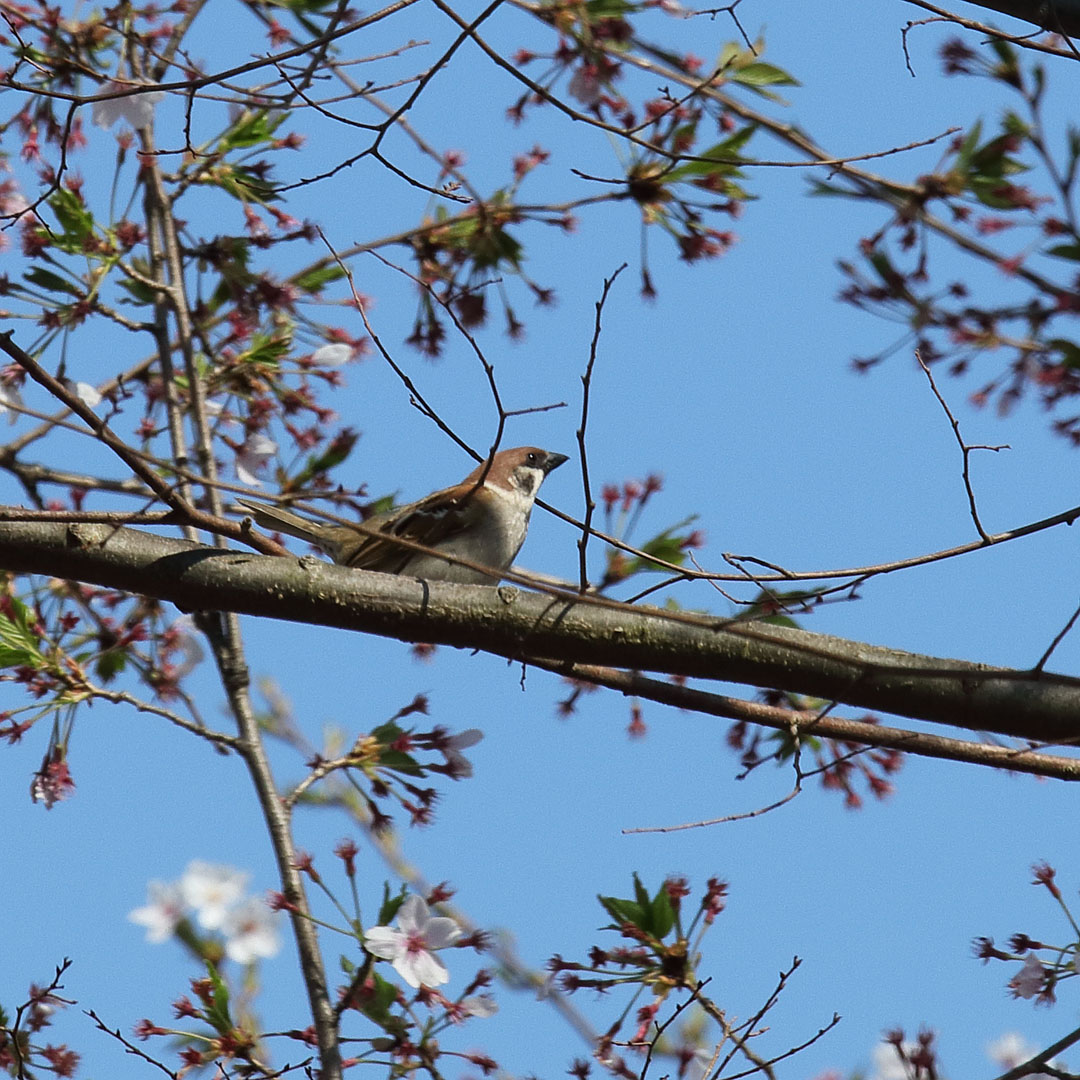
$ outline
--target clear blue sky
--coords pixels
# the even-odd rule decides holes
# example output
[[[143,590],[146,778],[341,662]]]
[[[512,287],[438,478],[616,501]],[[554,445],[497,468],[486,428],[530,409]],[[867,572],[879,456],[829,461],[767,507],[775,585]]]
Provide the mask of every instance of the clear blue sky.
[[[731,881],[730,905],[709,936],[701,972],[729,1015],[751,1016],[795,954],[805,962],[771,1017],[773,1051],[805,1040],[838,1011],[844,1023],[779,1073],[799,1078],[866,1067],[883,1028],[934,1026],[948,1076],[993,1076],[985,1045],[1008,1030],[1043,1046],[1074,1023],[1069,1001],[1048,1012],[1008,999],[1005,968],[983,968],[969,953],[975,935],[1064,938],[1062,918],[1028,882],[1031,862],[1051,861],[1069,897],[1080,887],[1073,793],[1064,785],[909,758],[890,801],[853,813],[814,787],[786,808],[753,821],[668,835],[622,836],[624,828],[709,818],[767,805],[789,790],[789,774],[764,768],[740,783],[722,722],[645,705],[648,738],[627,740],[628,702],[592,694],[569,721],[557,718],[558,681],[490,658],[447,649],[420,665],[402,643],[248,619],[249,662],[256,676],[273,674],[313,742],[327,725],[367,731],[424,691],[437,724],[484,730],[472,780],[446,787],[435,828],[402,834],[403,849],[431,881],[451,880],[460,906],[479,924],[511,934],[523,959],[539,966],[554,952],[581,958],[605,921],[594,894],[626,895],[633,870],[654,888],[667,873],[687,874],[697,891],[713,873]],[[595,302],[604,277],[630,262],[608,303],[593,388],[589,441],[592,478],[617,481],[659,471],[667,480],[638,537],[697,511],[709,541],[701,560],[717,568],[721,552],[751,554],[798,569],[861,564],[941,548],[973,538],[952,433],[912,359],[902,356],[866,378],[851,374],[848,359],[886,343],[894,329],[834,302],[842,280],[834,264],[880,223],[880,211],[805,197],[806,171],[757,169],[746,183],[763,197],[738,222],[739,244],[720,261],[688,268],[657,235],[649,237],[658,301],[644,305],[637,292],[638,228],[629,204],[583,214],[576,237],[528,228],[530,276],[558,290],[558,306],[534,311],[525,295],[514,297],[529,333],[512,345],[496,325],[481,337],[510,408],[566,400],[568,409],[517,419],[507,440],[572,453]],[[0,940],[0,1001],[10,1007],[65,954],[74,959],[66,993],[124,1030],[146,1015],[163,1023],[194,970],[174,944],[149,946],[125,915],[144,901],[147,880],[177,878],[192,858],[250,869],[256,890],[275,887],[270,853],[240,764],[145,716],[98,707],[81,717],[71,750],[78,796],[47,813],[26,794],[43,748],[37,735],[0,755],[0,803],[9,930]],[[783,5],[749,0],[738,11],[750,34],[766,29],[769,59],[799,77],[787,116],[840,156],[893,147],[998,113],[1002,99],[982,83],[941,79],[935,53],[947,31],[923,27],[909,41],[916,79],[905,69],[899,31],[918,11],[900,2]],[[1066,530],[871,583],[860,602],[823,608],[808,628],[934,654],[1023,667],[1039,656],[1078,602],[1074,535]],[[465,150],[477,185],[500,182],[509,158],[539,142],[552,156],[522,192],[534,201],[589,193],[569,168],[611,176],[617,157],[605,138],[542,109],[517,129],[501,119],[518,88],[466,47],[423,98],[410,119],[437,147]],[[988,530],[1012,527],[1071,506],[1075,459],[1028,403],[1005,422],[964,404],[981,377],[942,383],[971,442],[1011,443],[1010,452],[977,458],[973,480]],[[470,464],[413,408],[392,373],[375,357],[351,368],[334,404],[363,434],[350,468],[376,492],[396,490],[409,499],[463,476]],[[435,366],[406,350],[416,297],[394,273],[371,259],[357,264],[357,288],[375,297],[374,326],[440,412],[476,446],[485,446],[495,423],[481,373],[466,344],[453,338]],[[383,190],[375,165],[363,164],[288,206],[297,217],[316,217],[339,249],[409,226],[426,197]],[[511,1073],[555,1077],[586,1050],[544,1005],[500,989],[501,1015],[465,1029],[461,1045],[488,1049]],[[262,1015],[270,1028],[306,1022],[291,947],[263,967]],[[570,577],[578,564],[573,530],[538,513],[520,563]],[[75,1010],[56,1030],[86,1054],[86,1076],[144,1074]],[[436,59],[449,32],[430,7],[351,46],[372,53],[410,36],[433,41],[411,54],[415,69]],[[299,817],[300,843],[333,880],[332,845],[350,830],[342,820],[310,812]],[[234,36],[251,38],[230,62],[266,47],[261,35],[220,0],[216,36],[197,38],[211,67]],[[350,153],[352,133],[325,127],[292,162],[297,178]],[[708,59],[733,32],[724,18],[677,24],[657,18],[657,32],[678,34]],[[508,10],[493,17],[486,35],[506,51],[539,40],[526,17]],[[572,514],[583,505],[574,463],[554,474],[544,495]],[[116,355],[73,347],[67,361],[77,379],[105,379]],[[94,130],[95,148],[79,164],[93,190],[109,184],[110,139]],[[373,912],[386,872],[361,836],[361,874]],[[900,179],[928,170],[941,152],[933,148],[878,165]],[[1049,64],[1058,104],[1075,98],[1076,65]],[[196,676],[207,716],[221,723],[221,695],[208,669]],[[1080,661],[1076,635],[1058,649],[1052,667],[1072,673]],[[473,972],[466,954],[451,954],[452,992]],[[678,594],[683,603],[727,609],[705,588]],[[620,1002],[576,1000],[602,1025]],[[301,762],[279,755],[281,779],[299,777]],[[0,709],[20,697],[4,687]]]

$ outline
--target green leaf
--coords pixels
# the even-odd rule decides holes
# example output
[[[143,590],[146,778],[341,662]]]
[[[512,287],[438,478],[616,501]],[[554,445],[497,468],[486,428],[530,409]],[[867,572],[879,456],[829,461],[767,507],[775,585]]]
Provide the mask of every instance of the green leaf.
[[[652,898],[636,872],[633,877],[635,899],[631,900],[612,897],[598,896],[599,902],[618,924],[629,923],[660,941],[670,932],[675,923],[675,912],[669,895],[663,884]]]
[[[1068,171],[1070,175],[1075,166],[1078,158],[1080,158],[1080,129],[1070,125],[1067,132],[1067,137],[1069,160]]]
[[[382,978],[377,971],[372,971],[371,976],[373,984],[369,995],[365,990],[362,1007],[365,1014],[377,1023],[384,1025],[394,1019],[389,1012],[390,1007],[396,999],[398,994],[398,986]]]
[[[793,628],[798,628],[799,624],[781,609],[787,607],[798,609],[808,602],[813,603],[818,595],[811,590],[790,590],[784,591],[761,592],[743,612],[743,616],[757,622]]]
[[[426,776],[425,772],[410,755],[398,750],[384,750],[379,757],[379,765],[405,775],[420,777]]]
[[[475,216],[453,222],[437,234],[437,238],[448,246],[461,250],[469,255],[477,269],[493,268],[504,262],[515,270],[520,266],[522,247],[503,227],[486,222],[482,224]]]
[[[45,666],[45,659],[39,648],[39,639],[33,628],[36,619],[29,608],[14,596],[7,599],[10,615],[0,612],[0,668],[26,666],[37,669]]]
[[[221,257],[211,268],[207,261],[200,260],[200,270],[220,269],[221,279],[209,300],[210,310],[216,312],[224,305],[230,302],[239,291],[249,288],[254,281],[254,276],[249,269],[251,253],[249,242],[241,237],[229,237],[217,236],[213,243],[221,250]]]
[[[645,915],[640,905],[630,900],[612,897],[598,896],[598,901],[617,924],[628,923],[640,929],[645,919]]]
[[[988,177],[1000,177],[1028,171],[1028,167],[1015,159],[1008,156],[1008,152],[1014,140],[1014,136],[1007,134],[994,138],[978,149],[971,157],[970,171],[977,175]]]
[[[662,940],[673,929],[675,922],[675,910],[666,887],[662,884],[655,896],[650,906],[652,927],[652,932],[657,939]]]
[[[302,291],[311,294],[318,294],[328,284],[346,276],[343,268],[335,263],[331,265],[319,268],[300,274],[292,279],[293,284]]]
[[[396,499],[394,495],[390,494],[378,498],[371,503],[369,507],[372,516],[386,512],[394,508],[396,504]]]
[[[909,299],[913,299],[904,282],[903,275],[897,271],[886,253],[875,249],[872,254],[868,256],[868,260],[885,285],[897,295]]]
[[[308,460],[299,473],[289,482],[292,489],[301,489],[308,486],[312,478],[330,471],[346,460],[357,442],[358,436],[356,432],[344,431],[339,437],[335,438],[323,453],[309,456]]]
[[[478,239],[469,247],[474,265],[477,269],[495,268],[504,263],[515,269],[519,269],[521,261],[522,245],[503,229],[499,228],[486,229],[478,235]]]
[[[757,62],[757,54],[751,49],[746,48],[742,43],[734,41],[728,41],[721,47],[715,67],[724,75],[728,75],[731,71]],[[759,38],[758,45],[763,45]]]
[[[633,878],[635,897],[636,903],[641,907],[643,911],[650,908],[650,898],[646,889],[640,879],[637,873],[633,873]]]
[[[685,552],[682,545],[683,537],[665,532],[647,542],[641,549],[645,553],[665,562],[681,566],[685,558]],[[642,569],[647,570],[662,570],[667,569],[659,563],[652,563],[647,560],[639,560]]]
[[[997,38],[991,38],[989,44],[1003,65],[1016,68],[1017,64],[1017,52],[1006,42]]]
[[[263,334],[253,334],[251,346],[237,357],[237,362],[275,368],[279,366],[281,359],[287,355],[291,347],[291,335],[287,334],[276,336],[270,336]]]
[[[378,915],[377,925],[390,925],[407,896],[407,887],[402,885],[399,892],[396,896],[391,896],[388,883],[384,883],[384,889],[383,900]]]
[[[742,176],[737,164],[742,159],[740,151],[757,130],[757,125],[749,124],[729,139],[715,145],[697,155],[699,158],[716,159],[715,163],[705,160],[687,162],[662,175],[658,179],[665,183],[685,178],[711,175]]]
[[[81,288],[57,274],[42,267],[36,267],[23,275],[24,279],[30,283],[51,292],[61,291],[81,298],[84,294]]]
[[[245,110],[219,141],[218,152],[224,153],[236,148],[249,148],[262,143],[268,143],[276,130],[286,118],[287,113],[270,113],[266,111],[255,111]]]
[[[1045,250],[1045,254],[1076,261],[1080,261],[1080,243],[1065,243],[1051,246]]]
[[[93,216],[77,195],[63,187],[50,196],[48,203],[53,211],[62,230],[62,234],[56,237],[55,242],[61,249],[70,253],[81,253],[84,249],[87,240],[93,232]]]
[[[973,177],[968,184],[971,191],[981,203],[994,209],[1008,211],[1014,211],[1018,209],[1014,199],[1010,195],[1002,194],[1002,190],[1008,183],[999,177]]]
[[[143,282],[130,278],[124,277],[117,280],[117,284],[130,295],[132,299],[122,298],[120,302],[125,303],[150,304],[154,302],[155,296],[155,290]]]
[[[687,535],[680,532],[696,519],[696,514],[670,527],[640,546],[640,550],[658,560],[678,566],[682,566],[686,558],[686,552],[683,545]],[[647,558],[636,557],[628,561],[625,567],[625,576],[641,572],[666,572],[668,568]]]
[[[222,1035],[232,1030],[234,1026],[229,1013],[229,993],[228,988],[213,964],[207,962],[206,966],[209,980],[212,986],[211,1001],[205,1011],[206,1020]]]
[[[121,672],[126,668],[128,658],[126,652],[121,649],[112,649],[99,655],[95,662],[95,670],[98,678],[104,683],[110,682]]]
[[[809,182],[809,195],[816,196],[855,198],[856,194],[849,189],[836,184],[832,184],[811,178]]]
[[[977,147],[981,132],[982,125],[981,120],[975,123],[964,139],[957,154],[956,167],[959,171],[966,173],[970,172],[971,161]]]
[[[758,61],[739,68],[729,76],[734,81],[750,86],[785,85],[799,86],[799,82],[787,72],[774,65]]]
[[[1024,138],[1028,136],[1030,132],[1030,128],[1026,121],[1016,113],[1011,110],[1007,110],[1002,120],[1002,125],[1007,134]]]
[[[1055,349],[1061,356],[1061,362],[1070,368],[1075,369],[1080,368],[1080,346],[1068,339],[1057,338],[1048,340],[1047,344]]]
[[[240,165],[223,163],[201,178],[201,182],[213,186],[217,186],[241,202],[265,203],[279,199],[274,186],[260,173]]]
[[[404,733],[402,728],[392,721],[389,721],[373,729],[370,735],[378,741],[381,745],[387,746],[395,741]]]

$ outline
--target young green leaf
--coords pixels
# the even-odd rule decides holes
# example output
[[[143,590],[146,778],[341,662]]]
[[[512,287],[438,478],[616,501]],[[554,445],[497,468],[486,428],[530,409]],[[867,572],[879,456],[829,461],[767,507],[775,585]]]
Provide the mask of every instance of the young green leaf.
[[[215,965],[206,962],[208,977],[212,987],[211,1002],[205,1011],[206,1019],[218,1033],[224,1034],[232,1030],[234,1026],[229,1013],[229,989],[219,974]]]

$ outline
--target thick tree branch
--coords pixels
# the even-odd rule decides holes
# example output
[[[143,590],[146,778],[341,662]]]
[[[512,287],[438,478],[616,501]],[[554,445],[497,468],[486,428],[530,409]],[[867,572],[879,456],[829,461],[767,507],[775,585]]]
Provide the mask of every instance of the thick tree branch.
[[[48,574],[165,599],[185,610],[225,610],[336,627],[401,639],[480,649],[515,659],[539,658],[719,680],[785,689],[906,717],[1044,742],[1070,743],[1080,734],[1080,680],[1036,671],[1025,672],[915,654],[783,627],[667,613],[659,609],[626,606],[601,598],[527,593],[515,587],[460,586],[361,572],[311,559],[270,558],[238,551],[223,551],[104,524],[0,523],[0,564],[12,571]]]
[[[1040,27],[1051,32],[1064,34],[1074,38],[1080,36],[1080,0],[969,0],[973,5],[994,10]]]

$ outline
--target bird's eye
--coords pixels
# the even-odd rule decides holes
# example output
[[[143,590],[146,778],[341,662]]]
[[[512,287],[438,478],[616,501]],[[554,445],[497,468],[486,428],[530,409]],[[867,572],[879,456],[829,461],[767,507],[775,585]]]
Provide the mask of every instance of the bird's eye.
[[[527,463],[532,466],[535,466],[539,464],[539,455],[534,452],[530,452],[527,456]]]

